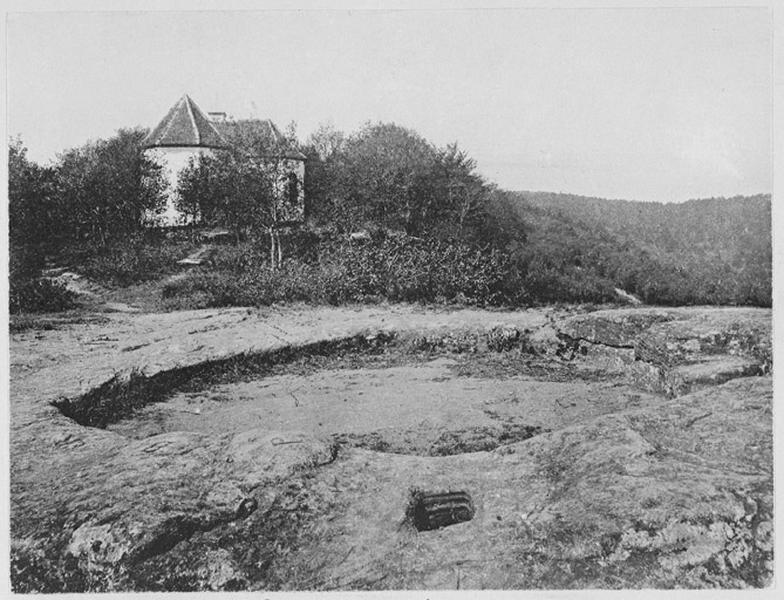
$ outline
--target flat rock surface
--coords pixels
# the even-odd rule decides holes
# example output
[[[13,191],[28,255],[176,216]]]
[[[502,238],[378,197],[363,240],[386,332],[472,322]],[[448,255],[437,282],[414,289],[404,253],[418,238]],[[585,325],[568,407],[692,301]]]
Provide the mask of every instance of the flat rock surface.
[[[151,590],[617,587],[742,587],[767,585],[772,573],[772,442],[769,310],[730,308],[616,309],[577,314],[568,308],[512,312],[376,306],[355,308],[224,309],[160,314],[109,313],[47,330],[28,330],[11,336],[11,503],[12,581],[18,591]],[[76,401],[113,378],[121,382],[133,373],[145,381],[224,360],[350,338],[370,340],[393,333],[401,342],[383,352],[397,358],[381,365],[325,365],[206,384],[202,389],[178,389],[103,428],[81,425],[51,404],[65,397]],[[471,521],[420,533],[405,515],[414,489],[467,491],[477,508]]]
[[[540,381],[527,376],[511,376],[500,379],[458,376],[456,360],[441,358],[422,363],[384,368],[322,370],[306,375],[282,375],[216,386],[202,392],[179,392],[163,403],[150,404],[132,417],[108,426],[110,430],[132,438],[143,438],[171,431],[195,431],[214,434],[260,427],[277,431],[300,431],[315,436],[331,435],[352,445],[398,453],[442,455],[468,451],[493,449],[501,443],[524,439],[545,430],[558,429],[596,415],[611,413],[627,407],[659,404],[658,396],[615,381]]]

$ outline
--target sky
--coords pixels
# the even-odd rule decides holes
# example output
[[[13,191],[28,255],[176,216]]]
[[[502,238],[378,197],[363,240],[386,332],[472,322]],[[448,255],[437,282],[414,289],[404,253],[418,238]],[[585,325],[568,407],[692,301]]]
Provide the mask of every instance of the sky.
[[[475,161],[484,178],[510,190],[538,190],[645,201],[680,202],[691,198],[772,192],[772,67],[771,16],[767,8],[636,9],[379,10],[83,12],[11,13],[7,21],[7,132],[22,137],[32,159],[42,163],[54,160],[57,153],[130,126],[154,127],[183,93],[188,93],[204,111],[224,111],[236,117],[270,117],[282,128],[294,120],[302,142],[323,122],[352,133],[368,121],[393,122],[413,129],[439,147],[456,141]]]

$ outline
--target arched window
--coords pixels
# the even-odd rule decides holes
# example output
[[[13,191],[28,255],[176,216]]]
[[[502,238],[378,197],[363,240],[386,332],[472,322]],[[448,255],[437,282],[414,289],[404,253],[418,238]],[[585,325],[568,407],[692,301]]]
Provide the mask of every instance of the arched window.
[[[288,173],[287,190],[287,196],[288,202],[292,205],[297,205],[299,201],[299,182],[296,173]]]

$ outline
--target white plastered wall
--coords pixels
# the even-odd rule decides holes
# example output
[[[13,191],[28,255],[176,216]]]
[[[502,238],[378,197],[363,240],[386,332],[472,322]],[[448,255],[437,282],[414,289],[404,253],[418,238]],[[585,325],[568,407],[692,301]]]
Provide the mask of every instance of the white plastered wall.
[[[190,159],[205,155],[211,156],[213,152],[209,148],[197,147],[156,147],[145,150],[145,156],[163,167],[163,173],[168,185],[166,204],[163,212],[155,215],[148,215],[147,222],[154,226],[173,226],[184,225],[189,222],[183,214],[177,210],[175,202],[176,198],[179,173],[189,164]]]

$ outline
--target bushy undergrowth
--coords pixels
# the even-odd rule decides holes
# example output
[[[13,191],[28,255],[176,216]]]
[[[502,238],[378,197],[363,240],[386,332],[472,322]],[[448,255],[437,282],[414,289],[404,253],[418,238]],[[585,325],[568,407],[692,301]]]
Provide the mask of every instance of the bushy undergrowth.
[[[63,534],[49,539],[43,549],[34,547],[30,544],[23,542],[12,542],[10,553],[10,577],[13,592],[17,594],[43,593],[82,593],[88,590],[88,583],[84,573],[79,569],[78,560],[70,554],[63,555],[62,550],[65,543]]]
[[[564,266],[559,269],[551,266],[533,264],[521,269],[525,274],[522,278],[522,285],[527,289],[532,300],[538,303],[556,303],[560,302],[579,303],[597,303],[612,302],[617,300],[613,283],[593,270],[581,269],[570,266]]]
[[[11,244],[9,250],[9,309],[11,313],[59,312],[74,307],[75,294],[68,290],[64,285],[45,277],[44,269],[49,259],[56,258],[54,265],[78,272],[101,284],[123,287],[143,282],[156,280],[179,269],[177,262],[196,249],[197,245],[185,238],[175,239],[153,234],[129,236],[111,245],[101,246],[86,243],[70,245],[66,248],[55,251],[45,246],[29,244]]]
[[[178,269],[177,262],[195,250],[197,246],[189,241],[160,239],[129,239],[115,245],[100,249],[84,248],[76,257],[79,271],[91,279],[103,283],[121,286],[126,286],[146,281],[157,279]]]
[[[74,306],[74,294],[63,285],[41,277],[41,272],[44,262],[42,253],[32,246],[12,245],[9,248],[9,310],[10,314],[49,312],[58,312],[70,309]]]
[[[34,312],[58,312],[67,310],[74,307],[75,295],[63,285],[47,279],[26,279],[18,280],[11,278],[9,289],[9,313]]]
[[[162,294],[171,304],[184,307],[242,305],[267,305],[278,302],[301,301],[320,304],[363,303],[385,301],[402,302],[454,303],[489,306],[520,303],[524,298],[518,281],[514,280],[508,257],[497,250],[479,248],[457,242],[429,241],[402,237],[377,240],[359,244],[332,241],[321,244],[317,258],[311,261],[301,258],[293,258],[284,262],[280,269],[272,271],[263,260],[263,252],[254,253],[253,248],[216,258],[216,269],[212,271],[199,270],[166,285]]]

